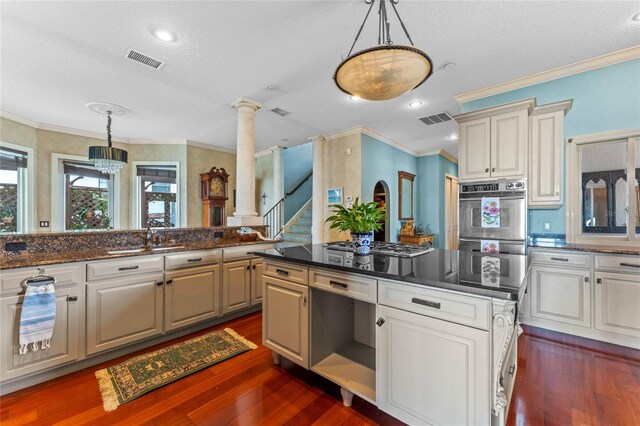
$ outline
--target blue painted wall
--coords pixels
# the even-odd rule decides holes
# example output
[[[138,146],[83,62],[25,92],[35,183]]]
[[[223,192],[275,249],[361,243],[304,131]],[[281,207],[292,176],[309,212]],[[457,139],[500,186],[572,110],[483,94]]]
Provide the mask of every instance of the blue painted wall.
[[[576,135],[615,130],[640,127],[640,60],[633,60],[527,87],[466,103],[462,105],[462,111],[467,112],[536,96],[538,105],[569,99],[574,99],[573,106],[565,118],[565,140]],[[529,209],[529,233],[565,233],[565,205],[558,209]],[[544,222],[550,222],[550,230],[543,230]]]
[[[362,164],[361,179],[361,202],[373,202],[373,193],[376,183],[381,180],[385,181],[389,189],[387,200],[387,206],[389,210],[390,242],[397,242],[400,228],[400,223],[398,219],[398,171],[404,171],[414,174],[418,174],[418,158],[382,142],[368,135],[361,134],[361,160]],[[419,194],[419,185],[416,178],[414,182],[414,218],[417,210],[417,194]]]
[[[293,190],[298,184],[313,168],[313,147],[312,143],[307,143],[283,150],[283,183],[285,194]],[[295,193],[287,197],[284,203],[284,223],[288,222],[312,196],[312,179],[309,179]]]
[[[417,209],[416,224],[420,225],[424,228],[424,232],[434,234],[434,247],[445,248],[445,241],[443,237],[445,230],[445,174],[449,174],[454,176],[458,176],[458,165],[439,155],[433,155],[418,158],[418,171],[417,176],[419,191],[417,198],[418,204]]]

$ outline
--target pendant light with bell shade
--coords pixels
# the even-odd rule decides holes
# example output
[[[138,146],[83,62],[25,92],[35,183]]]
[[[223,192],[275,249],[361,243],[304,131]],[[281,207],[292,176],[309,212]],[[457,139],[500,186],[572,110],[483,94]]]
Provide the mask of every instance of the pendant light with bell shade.
[[[338,66],[333,78],[339,89],[349,95],[369,100],[389,100],[408,92],[423,84],[431,75],[433,71],[433,65],[429,56],[423,51],[415,47],[411,38],[395,6],[400,0],[379,0],[378,45],[352,54],[353,50],[374,5],[377,0],[365,0],[365,4],[370,4],[369,9],[346,58]],[[406,36],[409,41],[410,45],[393,45],[390,34],[390,25],[387,18],[386,1],[390,3]]]

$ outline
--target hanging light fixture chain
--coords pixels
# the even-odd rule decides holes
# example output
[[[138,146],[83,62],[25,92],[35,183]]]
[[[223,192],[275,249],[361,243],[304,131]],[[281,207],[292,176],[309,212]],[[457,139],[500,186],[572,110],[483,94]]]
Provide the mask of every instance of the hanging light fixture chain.
[[[108,147],[112,147],[111,130],[111,126],[112,120],[111,115],[111,111],[108,111],[107,113],[108,117],[107,126],[107,131]]]
[[[399,21],[404,32],[412,46],[414,46],[414,44],[399,14],[395,5],[400,0],[390,0],[390,2]]]
[[[360,28],[352,45],[347,56],[347,57],[351,56],[351,54],[356,43],[361,33],[370,13],[375,2],[375,0],[371,0],[370,6],[368,11]],[[365,3],[369,3],[367,2],[369,1],[365,0]],[[385,0],[380,0],[383,1]]]

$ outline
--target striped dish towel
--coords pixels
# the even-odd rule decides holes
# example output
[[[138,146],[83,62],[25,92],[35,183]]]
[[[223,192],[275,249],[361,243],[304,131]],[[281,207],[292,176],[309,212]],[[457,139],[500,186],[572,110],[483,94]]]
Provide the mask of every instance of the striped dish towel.
[[[49,348],[55,322],[56,308],[55,288],[54,284],[47,284],[36,286],[27,286],[21,312],[19,331],[19,354],[26,354],[29,350],[36,351],[39,349]]]

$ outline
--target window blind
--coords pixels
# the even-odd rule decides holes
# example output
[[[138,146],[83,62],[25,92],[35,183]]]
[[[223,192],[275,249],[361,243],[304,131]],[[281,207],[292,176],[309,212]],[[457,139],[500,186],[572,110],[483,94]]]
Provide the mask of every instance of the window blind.
[[[110,179],[110,175],[106,173],[102,173],[94,167],[94,165],[90,163],[79,162],[75,161],[63,161],[64,173],[74,175],[92,178],[96,178],[100,179],[109,180]]]
[[[27,168],[27,153],[9,148],[5,147],[0,147],[0,170],[16,171],[20,168]]]
[[[176,184],[176,166],[160,166],[146,165],[144,166],[137,166],[137,175],[143,178],[144,180],[162,183],[169,183]]]

